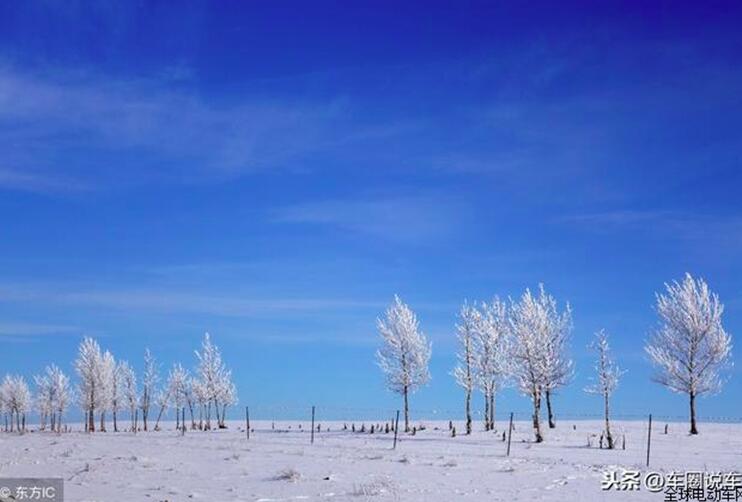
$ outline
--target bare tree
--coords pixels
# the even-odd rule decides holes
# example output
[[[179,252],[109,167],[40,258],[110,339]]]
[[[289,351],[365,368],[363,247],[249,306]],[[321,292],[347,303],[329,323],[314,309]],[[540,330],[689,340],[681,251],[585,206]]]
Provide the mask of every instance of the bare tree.
[[[610,428],[609,409],[609,403],[610,397],[618,385],[620,377],[623,373],[616,365],[610,356],[610,349],[608,341],[608,337],[604,330],[601,330],[595,334],[595,340],[591,343],[589,347],[595,350],[598,356],[595,366],[597,376],[594,383],[585,388],[585,392],[602,396],[604,401],[605,430],[604,433],[607,443],[608,449],[614,449],[614,443]]]
[[[409,393],[413,392],[430,380],[428,365],[431,353],[431,346],[424,335],[419,329],[419,324],[414,312],[395,295],[393,304],[387,309],[385,319],[377,319],[377,327],[382,338],[382,346],[377,352],[377,361],[386,377],[388,388],[392,391],[403,395],[404,402],[405,432],[409,432]]]
[[[687,394],[689,398],[690,416],[690,434],[698,434],[696,419],[696,398],[701,395],[720,391],[722,385],[721,370],[731,364],[732,337],[724,329],[722,323],[723,305],[716,294],[712,293],[704,279],[695,279],[687,273],[682,283],[665,284],[665,294],[656,294],[656,307],[660,320],[660,326],[653,334],[645,349],[657,370],[653,380],[675,392]]]

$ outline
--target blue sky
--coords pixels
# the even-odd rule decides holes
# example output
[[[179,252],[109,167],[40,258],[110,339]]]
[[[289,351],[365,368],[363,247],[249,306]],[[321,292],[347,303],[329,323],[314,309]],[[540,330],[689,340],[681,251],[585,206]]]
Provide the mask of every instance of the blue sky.
[[[742,332],[742,207],[740,203],[742,128],[742,10],[732,4],[688,5],[676,2],[542,4],[342,2],[195,2],[177,6],[164,2],[38,2],[33,5],[15,2],[0,6],[0,337],[3,350],[0,372],[32,373],[55,361],[69,371],[80,338],[88,334],[139,368],[144,347],[150,347],[165,367],[177,360],[189,365],[203,332],[210,332],[234,370],[243,404],[394,409],[399,399],[385,391],[373,357],[378,341],[374,323],[396,292],[414,308],[433,344],[432,383],[413,397],[413,410],[459,410],[463,398],[448,374],[454,363],[454,317],[462,301],[514,296],[541,282],[561,301],[573,305],[576,382],[557,396],[557,413],[600,413],[599,400],[582,392],[593,369],[586,347],[593,332],[603,327],[611,334],[618,361],[628,372],[615,398],[615,413],[685,415],[686,401],[649,382],[650,368],[641,347],[657,321],[652,306],[655,291],[687,271],[705,277],[726,305],[725,324],[733,336]],[[742,416],[739,363],[723,393],[699,403],[701,416]],[[507,390],[499,410],[528,410],[528,401]]]

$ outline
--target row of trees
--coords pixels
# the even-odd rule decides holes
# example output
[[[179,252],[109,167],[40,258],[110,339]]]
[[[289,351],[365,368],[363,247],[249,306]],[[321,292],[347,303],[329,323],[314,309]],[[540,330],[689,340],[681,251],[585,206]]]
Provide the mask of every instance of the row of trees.
[[[119,430],[119,419],[122,412],[129,414],[130,430],[138,430],[141,415],[141,428],[146,431],[150,427],[153,410],[158,412],[153,429],[158,430],[160,421],[167,408],[176,410],[176,426],[185,427],[186,423],[181,423],[181,411],[188,407],[192,429],[211,429],[213,416],[217,427],[224,428],[227,408],[237,403],[237,393],[230,372],[223,362],[220,351],[206,333],[200,350],[195,351],[197,362],[193,376],[179,363],[175,363],[169,371],[164,385],[160,386],[159,366],[149,349],[145,350],[143,371],[140,383],[134,370],[127,361],[117,361],[109,350],[103,351],[97,341],[87,337],[80,344],[74,366],[78,379],[77,387],[72,388],[69,377],[55,365],[48,366],[42,374],[34,377],[36,391],[34,397],[23,376],[6,376],[0,385],[0,414],[5,415],[5,430],[25,430],[27,413],[35,409],[38,413],[40,430],[48,428],[54,431],[61,431],[63,416],[75,399],[83,413],[86,432],[95,432],[97,422],[99,431],[106,431],[107,417],[111,418],[114,432]]]
[[[568,344],[572,328],[572,313],[569,304],[560,309],[556,300],[541,285],[536,295],[527,289],[519,299],[504,301],[498,299],[473,305],[466,303],[461,308],[456,329],[460,348],[452,375],[465,392],[466,434],[472,431],[471,400],[475,389],[484,395],[485,430],[493,430],[496,394],[504,385],[512,385],[531,400],[535,442],[543,441],[540,413],[543,399],[546,403],[549,428],[555,428],[552,396],[560,388],[570,383],[574,374],[574,363],[568,356]],[[731,362],[731,335],[724,330],[721,319],[724,308],[717,295],[711,292],[706,282],[687,273],[683,281],[666,284],[666,292],[656,295],[656,308],[660,322],[644,348],[656,369],[653,380],[676,392],[688,394],[690,407],[690,433],[697,434],[696,399],[699,395],[720,391],[722,384],[721,373]],[[376,322],[383,342],[376,359],[385,375],[389,389],[402,395],[404,400],[405,431],[409,430],[409,395],[430,381],[428,366],[431,354],[431,345],[419,328],[419,323],[413,311],[396,295],[384,318]],[[610,449],[614,444],[610,429],[610,398],[623,374],[611,357],[608,335],[601,329],[589,347],[596,352],[595,379],[584,391],[602,396],[605,419],[605,437]]]

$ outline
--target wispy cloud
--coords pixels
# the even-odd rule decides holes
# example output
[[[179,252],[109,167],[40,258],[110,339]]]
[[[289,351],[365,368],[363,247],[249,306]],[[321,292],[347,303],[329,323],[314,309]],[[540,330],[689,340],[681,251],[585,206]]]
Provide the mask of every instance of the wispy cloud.
[[[661,209],[639,210],[619,209],[603,211],[579,213],[564,216],[555,220],[557,225],[565,225],[599,234],[608,234],[628,232],[648,240],[659,241],[663,244],[675,244],[680,243],[686,245],[683,252],[692,252],[706,260],[714,260],[720,263],[729,263],[742,249],[742,217],[735,214],[715,214]]]
[[[411,125],[390,123],[360,123],[351,117],[347,101],[340,99],[302,100],[250,95],[207,97],[180,83],[186,73],[180,68],[151,78],[125,79],[108,77],[88,71],[58,69],[42,74],[23,72],[7,65],[0,67],[0,139],[5,165],[0,172],[0,187],[45,191],[108,183],[129,184],[150,180],[196,181],[205,179],[218,180],[267,169],[304,170],[308,157],[340,145],[361,141],[372,141],[407,132]]]
[[[67,179],[48,174],[37,174],[30,172],[0,169],[0,187],[23,191],[36,192],[46,192],[77,191],[88,190],[89,186],[80,181]]]
[[[269,317],[284,313],[303,314],[332,311],[384,307],[380,302],[339,298],[302,298],[298,297],[274,298],[257,295],[225,294],[221,295],[166,289],[124,289],[72,288],[57,284],[33,285],[0,285],[0,300],[7,302],[31,303],[61,306],[94,307],[135,312],[148,312],[161,314],[178,313],[191,313],[230,317]]]
[[[683,218],[680,214],[665,210],[647,210],[617,209],[605,211],[580,213],[565,215],[558,220],[562,222],[589,225],[598,228],[604,228],[607,226],[612,226],[660,225],[672,222],[674,224]]]
[[[350,232],[370,235],[388,240],[413,243],[450,235],[456,226],[464,223],[461,218],[462,212],[459,204],[444,196],[411,196],[352,200],[340,199],[311,202],[284,207],[275,211],[273,220],[280,223],[305,224],[332,227]]]
[[[561,217],[557,221],[561,223],[582,225],[597,231],[610,231],[619,228],[632,228],[636,230],[648,230],[672,234],[678,238],[695,239],[704,239],[714,235],[733,238],[742,235],[742,218],[735,215],[716,215],[703,213],[660,209],[646,210],[616,209],[604,211],[576,213]]]
[[[54,336],[77,335],[83,332],[78,326],[33,323],[25,322],[2,322],[0,325],[0,340],[7,343],[30,343],[35,342],[45,337]]]

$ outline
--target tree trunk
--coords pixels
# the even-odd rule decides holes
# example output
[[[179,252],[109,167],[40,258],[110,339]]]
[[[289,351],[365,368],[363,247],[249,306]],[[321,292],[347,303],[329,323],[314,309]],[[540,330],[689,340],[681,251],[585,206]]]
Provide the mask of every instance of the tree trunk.
[[[115,408],[113,410],[113,422],[114,432],[118,432],[117,421],[117,412]]]
[[[605,420],[605,433],[607,441],[607,445],[608,449],[614,449],[614,443],[610,429],[609,414],[609,396],[607,392],[604,395]]]
[[[88,425],[88,432],[95,432],[95,424],[94,409],[94,405],[91,405],[90,410],[89,408]]]
[[[690,434],[694,435],[698,434],[696,423],[696,418],[695,401],[696,397],[695,393],[691,392],[690,395]]]
[[[465,402],[466,422],[466,434],[469,435],[471,434],[472,426],[472,421],[470,405],[471,401],[471,391],[467,389]]]
[[[142,407],[142,414],[143,430],[147,432],[148,426],[148,418],[150,402],[149,390],[145,388],[143,392]]]
[[[159,412],[156,422],[154,430],[159,430],[159,424],[164,411],[165,407],[166,406],[162,405]]]
[[[489,396],[488,391],[485,391],[484,396],[485,404],[484,417],[484,421],[485,431],[489,431]]]
[[[405,432],[409,432],[410,428],[409,427],[409,419],[408,396],[408,387],[404,386],[403,392],[404,396],[404,404],[405,426]]]
[[[546,390],[546,398],[548,418],[548,424],[551,429],[555,428],[555,424],[554,417],[552,410],[551,399],[551,392],[550,390]]]
[[[193,431],[196,427],[194,412],[193,406],[193,402],[189,399],[188,404],[190,412],[191,422],[191,428]]]
[[[495,391],[493,387],[489,397],[490,402],[489,405],[490,414],[489,431],[494,430],[495,416]]]
[[[105,425],[105,411],[101,411],[100,414],[100,431],[102,432],[106,432]]]
[[[532,395],[533,403],[533,425],[535,436],[535,442],[539,443],[543,442],[543,438],[541,430],[540,419],[540,396],[539,391],[534,391]]]

